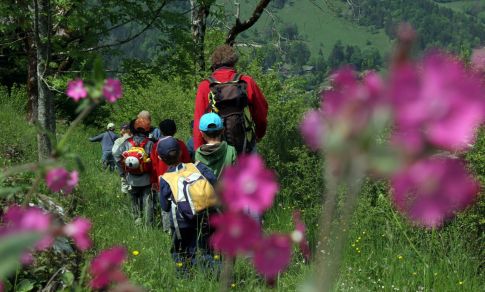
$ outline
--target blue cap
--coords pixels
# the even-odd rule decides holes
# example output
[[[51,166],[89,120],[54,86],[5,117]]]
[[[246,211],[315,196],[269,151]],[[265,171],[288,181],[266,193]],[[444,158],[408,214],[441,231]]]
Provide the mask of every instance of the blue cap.
[[[222,120],[218,114],[214,113],[207,113],[202,116],[199,123],[199,130],[205,132],[219,131],[223,129],[223,124]]]
[[[162,138],[158,141],[157,150],[157,152],[160,157],[166,156],[172,151],[181,149],[180,148],[180,147],[177,140],[171,136],[167,136]]]

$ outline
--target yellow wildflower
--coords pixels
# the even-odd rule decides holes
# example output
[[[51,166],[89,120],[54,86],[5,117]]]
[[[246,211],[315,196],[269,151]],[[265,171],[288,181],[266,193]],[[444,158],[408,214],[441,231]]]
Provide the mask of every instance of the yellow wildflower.
[[[236,288],[236,284],[234,283],[232,283],[231,286],[231,288]]]
[[[459,283],[459,285],[463,285],[464,282],[463,281],[459,281],[458,285]]]
[[[220,258],[220,256],[218,255],[214,255],[214,260],[219,260]]]
[[[137,250],[135,250],[131,253],[135,256],[138,256],[140,252]]]
[[[397,258],[400,260],[404,259],[403,258],[402,254],[401,256],[400,254]]]
[[[415,272],[413,272],[412,275],[416,276],[418,274]]]
[[[183,266],[183,263],[181,262],[177,262],[176,265],[179,269],[180,268]]]

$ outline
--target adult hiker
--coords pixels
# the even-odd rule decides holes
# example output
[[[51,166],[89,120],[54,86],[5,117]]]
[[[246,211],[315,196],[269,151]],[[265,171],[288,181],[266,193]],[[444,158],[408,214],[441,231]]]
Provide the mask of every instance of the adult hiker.
[[[268,104],[264,96],[256,82],[250,76],[237,73],[234,67],[238,60],[238,56],[234,49],[228,45],[221,45],[214,50],[211,59],[213,73],[209,78],[202,81],[199,85],[196,96],[195,104],[193,133],[194,141],[194,149],[198,149],[204,142],[202,135],[199,129],[199,123],[202,115],[209,112],[214,112],[220,115],[224,124],[224,139],[229,144],[236,148],[238,155],[244,153],[250,153],[255,151],[256,142],[260,141],[264,136],[266,131],[267,123]]]
[[[119,138],[117,134],[114,133],[115,127],[114,123],[109,123],[107,126],[107,131],[100,134],[96,136],[88,138],[90,142],[101,142],[102,150],[102,155],[101,159],[104,170],[108,167],[111,172],[113,172],[115,167],[115,161],[112,153],[112,149],[115,140]]]
[[[161,134],[160,129],[156,127],[152,127],[151,124],[152,120],[151,119],[151,114],[148,112],[150,111],[142,110],[137,116],[137,118],[140,118],[148,120],[150,123],[150,129],[148,137],[152,142],[156,142],[157,141],[161,138]]]

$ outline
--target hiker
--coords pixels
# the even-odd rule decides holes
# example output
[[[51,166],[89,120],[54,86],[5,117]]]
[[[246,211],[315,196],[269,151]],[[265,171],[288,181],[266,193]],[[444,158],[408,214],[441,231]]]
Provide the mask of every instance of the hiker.
[[[153,142],[148,137],[150,129],[150,123],[147,119],[138,118],[130,123],[131,129],[133,136],[124,141],[114,154],[115,159],[118,161],[119,172],[121,177],[125,177],[130,189],[129,192],[132,204],[132,209],[136,224],[141,224],[144,218],[146,225],[153,223],[153,199],[151,193],[151,169],[150,154],[153,146]]]
[[[226,141],[222,141],[222,137],[224,129],[222,120],[219,115],[212,113],[207,113],[200,118],[199,129],[202,133],[203,138],[206,144],[201,145],[197,150],[195,156],[196,161],[200,161],[213,170],[215,176],[219,179],[220,176],[225,166],[232,165],[235,163],[237,154],[234,146],[228,145]]]
[[[155,142],[159,140],[161,136],[161,134],[159,128],[153,127],[151,125],[151,114],[147,111],[146,110],[142,110],[137,116],[137,118],[141,118],[146,119],[149,121],[150,121],[150,129],[148,137],[152,142]]]
[[[262,139],[266,132],[268,105],[264,96],[257,84],[250,76],[238,74],[234,68],[238,60],[238,56],[234,49],[228,45],[223,45],[216,48],[211,56],[211,60],[213,73],[208,79],[204,80],[200,83],[197,91],[195,103],[193,137],[194,135],[194,150],[203,145],[203,139],[202,134],[199,130],[199,122],[202,115],[208,112],[216,112],[221,116],[224,126],[224,138],[228,144],[235,147],[238,154],[255,152],[256,143]]]
[[[120,130],[121,137],[115,140],[112,149],[112,153],[117,153],[118,149],[128,138],[132,137],[131,131],[128,123],[125,123],[121,125]],[[122,176],[120,180],[121,180],[121,192],[125,194],[128,194],[130,188],[124,176]],[[117,165],[119,161],[115,161]]]
[[[152,190],[158,194],[159,188],[159,177],[165,173],[168,169],[168,165],[161,160],[158,156],[157,150],[158,140],[154,145],[150,156],[152,163]],[[175,121],[167,119],[160,122],[159,127],[162,136],[165,137],[170,136],[174,136],[177,131]],[[179,145],[181,154],[180,162],[187,163],[192,162],[188,151],[183,141],[176,139]],[[167,232],[170,232],[169,219],[169,213],[162,210],[162,229]]]
[[[187,140],[186,143],[187,149],[192,160],[193,162],[195,158],[195,153],[193,136],[192,134]],[[191,129],[191,133],[193,132],[194,122],[194,120],[191,120],[189,123],[189,129]]]
[[[177,265],[177,271],[183,275],[187,273],[189,268],[196,263],[195,253],[201,255],[199,264],[206,264],[213,267],[214,263],[212,252],[209,246],[209,238],[212,231],[208,222],[210,216],[215,210],[217,200],[214,188],[216,178],[211,170],[201,163],[180,163],[181,152],[179,143],[175,138],[168,136],[159,140],[157,147],[157,152],[160,157],[170,168],[160,178],[160,200],[161,208],[165,211],[170,212],[170,222],[173,239],[171,250],[173,258]],[[183,187],[179,188],[182,181]]]
[[[114,132],[116,126],[112,123],[108,123],[107,127],[107,131],[96,136],[88,138],[90,142],[101,142],[102,150],[102,155],[101,159],[102,161],[103,169],[109,168],[110,171],[113,172],[115,168],[115,163],[112,152],[112,148],[114,144],[114,141],[119,137]]]

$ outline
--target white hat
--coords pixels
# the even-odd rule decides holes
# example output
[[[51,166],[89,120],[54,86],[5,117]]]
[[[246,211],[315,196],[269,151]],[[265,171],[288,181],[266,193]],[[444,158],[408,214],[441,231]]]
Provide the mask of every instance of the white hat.
[[[108,123],[107,127],[108,131],[110,129],[114,129],[115,128],[115,124],[113,123]]]

